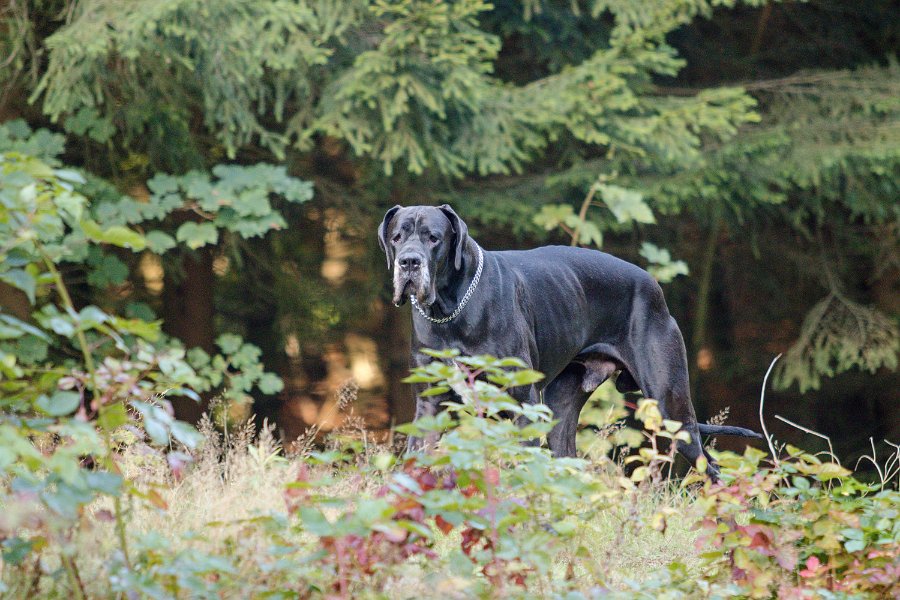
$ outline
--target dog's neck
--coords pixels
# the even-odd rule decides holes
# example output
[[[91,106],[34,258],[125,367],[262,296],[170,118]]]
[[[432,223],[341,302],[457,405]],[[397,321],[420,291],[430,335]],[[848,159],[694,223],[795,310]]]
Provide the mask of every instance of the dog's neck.
[[[445,262],[441,271],[437,273],[435,302],[430,307],[430,316],[437,318],[442,318],[451,314],[458,306],[470,285],[478,268],[478,246],[470,237],[464,244],[461,269],[457,270],[451,259]]]

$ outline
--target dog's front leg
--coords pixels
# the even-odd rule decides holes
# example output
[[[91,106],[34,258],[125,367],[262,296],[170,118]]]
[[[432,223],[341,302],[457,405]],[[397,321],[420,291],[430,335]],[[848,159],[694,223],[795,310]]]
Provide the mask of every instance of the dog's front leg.
[[[440,409],[440,403],[446,399],[443,395],[440,396],[422,397],[416,396],[416,412],[414,422],[423,417],[435,416]],[[410,453],[432,448],[436,445],[440,435],[436,432],[429,432],[424,438],[412,436],[408,437],[407,450]]]
[[[509,394],[522,405],[527,404],[535,405],[541,402],[540,391],[533,385],[528,385],[515,388],[509,390]],[[516,425],[520,428],[524,428],[533,422],[523,415],[519,415],[515,421]],[[527,446],[540,446],[540,439],[535,438],[523,443]]]

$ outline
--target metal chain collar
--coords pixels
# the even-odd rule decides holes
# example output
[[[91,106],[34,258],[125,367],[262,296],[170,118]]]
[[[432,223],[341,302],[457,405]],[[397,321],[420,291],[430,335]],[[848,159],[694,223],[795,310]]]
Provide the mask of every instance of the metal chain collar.
[[[470,285],[457,308],[449,316],[438,319],[429,316],[418,303],[414,295],[410,294],[410,301],[413,307],[427,320],[433,323],[440,324],[446,323],[457,317],[461,312],[473,294],[481,277],[484,261],[482,248],[478,247],[478,266],[476,272]]]

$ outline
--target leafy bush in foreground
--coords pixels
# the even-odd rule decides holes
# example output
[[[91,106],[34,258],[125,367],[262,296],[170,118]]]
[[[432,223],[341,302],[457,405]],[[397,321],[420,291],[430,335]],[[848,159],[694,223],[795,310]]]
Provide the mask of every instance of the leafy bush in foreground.
[[[252,387],[273,388],[282,385],[276,376],[262,372],[258,349],[229,334],[217,338],[221,353],[212,357],[197,349],[189,351],[161,334],[161,322],[121,317],[94,305],[76,306],[63,273],[103,246],[139,251],[148,245],[145,235],[124,225],[102,225],[95,221],[89,200],[74,188],[85,181],[78,173],[54,167],[40,159],[15,152],[0,153],[0,281],[21,293],[27,305],[22,315],[0,311],[0,538],[5,581],[7,571],[20,572],[24,565],[35,575],[23,588],[20,581],[5,592],[30,596],[43,588],[43,576],[66,587],[78,597],[84,595],[84,579],[79,571],[78,532],[96,519],[115,523],[116,559],[130,569],[129,504],[134,501],[163,505],[158,486],[138,486],[122,472],[121,455],[123,436],[149,440],[151,451],[169,450],[162,455],[174,473],[182,473],[201,437],[193,427],[173,419],[169,396],[186,396],[199,401],[199,393],[214,391],[225,385],[242,394]],[[89,517],[84,511],[99,498],[111,498],[111,506]]]
[[[122,442],[114,452],[118,484],[135,491],[126,510],[117,512],[129,554],[111,540],[117,525],[110,510],[114,493],[81,506],[69,498],[72,519],[38,543],[23,534],[38,521],[18,522],[16,532],[4,528],[2,588],[10,597],[44,596],[109,597],[121,594],[154,597],[509,597],[729,597],[889,597],[897,594],[900,545],[899,493],[891,488],[862,484],[841,467],[790,448],[789,455],[770,467],[753,448],[741,456],[720,454],[724,482],[713,486],[699,474],[690,475],[679,487],[664,477],[675,453],[659,441],[678,436],[676,423],[663,420],[651,399],[641,402],[637,416],[644,421],[646,444],[630,459],[636,463],[629,476],[613,459],[555,459],[544,449],[524,443],[547,433],[552,422],[545,406],[519,406],[505,393],[508,388],[541,377],[515,360],[438,353],[439,360],[414,372],[413,379],[457,391],[461,400],[439,415],[402,428],[409,434],[444,433],[435,451],[402,459],[388,448],[373,446],[346,433],[318,453],[285,458],[265,428],[255,442],[246,428],[224,442],[211,426],[203,427],[207,444],[192,452],[194,463],[173,473],[165,456],[119,428],[110,433]],[[15,514],[35,499],[17,491],[11,466],[3,480],[3,515]],[[524,416],[533,423],[521,429],[513,421]],[[48,514],[53,507],[43,505],[30,514]],[[104,471],[84,469],[85,478]]]

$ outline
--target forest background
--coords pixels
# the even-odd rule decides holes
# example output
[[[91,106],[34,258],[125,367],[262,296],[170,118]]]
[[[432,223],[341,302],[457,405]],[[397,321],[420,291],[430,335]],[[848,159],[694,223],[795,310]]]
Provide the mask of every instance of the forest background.
[[[773,356],[784,351],[766,409],[831,437],[838,455],[851,461],[880,440],[900,440],[900,380],[897,370],[900,269],[900,117],[900,22],[892,1],[780,3],[691,0],[553,2],[291,0],[145,1],[8,0],[0,10],[0,152],[32,157],[56,169],[75,170],[76,189],[90,200],[90,220],[107,233],[127,224],[146,238],[140,245],[110,236],[59,263],[76,309],[92,306],[140,320],[162,319],[165,345],[181,339],[197,369],[215,351],[229,356],[236,377],[215,380],[202,400],[175,398],[177,415],[195,421],[205,400],[224,393],[235,419],[253,409],[291,440],[316,421],[335,419],[334,390],[350,376],[360,385],[358,411],[373,430],[410,420],[413,402],[407,385],[410,315],[390,306],[387,270],[373,234],[386,209],[395,204],[451,204],[487,250],[574,242],[600,248],[648,268],[659,278],[688,346],[695,405],[702,420],[730,406],[730,424],[755,425],[760,380]],[[54,293],[38,273],[4,260],[0,298],[5,324],[34,322],[33,306]],[[18,329],[0,342],[4,355],[30,367],[65,358],[67,350]],[[776,420],[770,425],[776,437],[815,449],[823,440]]]

